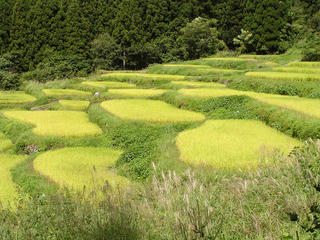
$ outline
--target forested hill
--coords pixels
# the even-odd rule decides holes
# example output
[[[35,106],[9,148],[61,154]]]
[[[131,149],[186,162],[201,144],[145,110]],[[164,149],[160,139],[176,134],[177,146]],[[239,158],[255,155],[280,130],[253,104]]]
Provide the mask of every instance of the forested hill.
[[[92,66],[99,63],[100,55],[107,55],[104,65],[111,69],[123,68],[134,69],[142,68],[151,63],[190,59],[199,57],[204,53],[211,54],[222,48],[235,49],[242,46],[242,51],[264,54],[285,52],[299,34],[304,33],[306,29],[319,30],[320,20],[320,0],[161,0],[36,0],[0,0],[0,53],[14,63],[15,71],[19,72],[33,70],[42,62],[50,58],[66,60],[70,62],[80,62],[86,66]],[[199,52],[193,52],[187,47],[191,45],[196,49],[197,43],[192,36],[201,36],[207,28],[211,30],[212,38],[215,42],[206,42],[199,47]],[[186,29],[187,24],[199,17],[202,22]],[[199,28],[192,32],[192,27]]]

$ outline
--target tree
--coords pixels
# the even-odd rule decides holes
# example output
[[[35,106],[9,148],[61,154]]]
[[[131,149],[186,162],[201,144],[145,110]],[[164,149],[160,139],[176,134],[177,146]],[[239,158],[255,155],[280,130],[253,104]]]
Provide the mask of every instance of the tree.
[[[177,39],[182,43],[182,48],[185,53],[185,59],[194,59],[214,54],[219,50],[223,49],[225,45],[224,45],[223,41],[219,39],[219,33],[214,25],[216,24],[216,20],[208,20],[200,17],[195,19],[190,23],[189,23],[183,28],[181,30],[182,35]]]

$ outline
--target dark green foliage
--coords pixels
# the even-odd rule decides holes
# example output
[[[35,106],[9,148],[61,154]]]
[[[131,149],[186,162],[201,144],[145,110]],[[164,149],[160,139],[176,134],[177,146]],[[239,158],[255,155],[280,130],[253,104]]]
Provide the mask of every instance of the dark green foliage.
[[[4,71],[0,71],[0,90],[11,90],[18,89],[21,84],[20,78],[18,74],[16,74]]]

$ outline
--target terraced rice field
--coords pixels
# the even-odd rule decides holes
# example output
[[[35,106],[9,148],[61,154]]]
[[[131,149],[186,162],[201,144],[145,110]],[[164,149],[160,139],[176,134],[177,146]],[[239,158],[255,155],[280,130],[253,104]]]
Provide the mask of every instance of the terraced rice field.
[[[178,90],[178,92],[186,96],[192,97],[203,98],[212,98],[228,96],[241,95],[245,95],[249,92],[235,90],[231,89],[223,88],[198,88],[196,89],[182,89]]]
[[[59,185],[68,187],[76,191],[82,191],[85,187],[89,193],[93,189],[98,187],[104,185],[106,181],[113,187],[120,186],[124,186],[129,183],[127,179],[114,173],[111,169],[122,153],[121,151],[106,148],[84,147],[77,147],[75,148],[66,148],[57,150],[49,151],[38,156],[34,161],[34,169],[55,182]]]
[[[89,92],[77,90],[71,89],[43,89],[42,91],[48,96],[53,97],[70,96],[90,96],[93,95]]]
[[[320,62],[293,62],[288,64],[289,66],[300,67],[320,67]]]
[[[105,74],[101,75],[105,78],[110,79],[130,80],[143,79],[147,79],[152,80],[150,79],[157,80],[183,80],[187,77],[185,76],[174,75],[162,74],[153,74],[135,73],[108,73],[110,74]]]
[[[39,136],[46,136],[69,137],[78,137],[93,136],[100,135],[102,132],[100,128],[96,125],[90,122],[87,114],[83,112],[69,111],[2,111],[4,116],[10,119],[21,121],[34,126],[33,133]]]
[[[190,122],[202,122],[206,117],[202,114],[190,111],[184,110],[179,109],[173,106],[161,101],[153,100],[131,99],[129,100],[116,100],[106,101],[101,104],[102,108],[120,118],[125,120],[140,121],[145,121],[155,123],[167,123]]]
[[[316,74],[300,73],[296,73],[278,72],[247,72],[245,75],[248,77],[263,79],[285,80],[304,81],[319,81],[320,79],[320,74]]]
[[[32,102],[36,100],[36,98],[30,95],[20,91],[15,92],[11,91],[0,91],[0,104],[16,104],[23,103]]]
[[[164,64],[160,66],[165,67],[172,67],[183,68],[187,68],[202,69],[202,68],[207,69],[211,69],[211,66],[207,65],[202,65],[198,64],[200,65],[194,64]]]
[[[137,85],[129,83],[123,82],[115,82],[109,81],[111,82],[103,81],[85,81],[87,82],[82,82],[82,84],[87,86],[101,88],[135,88],[136,86]]]
[[[10,170],[14,168],[17,164],[23,161],[25,157],[24,156],[20,156],[8,154],[1,154],[0,152],[0,201],[2,205],[6,207],[13,206],[14,206],[14,200],[19,197],[18,194],[16,186],[12,180],[11,174]]]
[[[293,67],[277,67],[272,69],[275,71],[282,72],[302,73],[307,73],[320,74],[320,68],[309,68],[311,67],[307,68]]]
[[[89,106],[90,102],[89,101],[81,100],[59,100],[59,104],[65,108],[67,109],[74,110],[86,110]]]
[[[133,97],[144,98],[157,96],[161,95],[166,92],[166,90],[158,89],[111,89],[107,91],[110,93],[118,96]]]
[[[256,61],[256,59],[254,58],[244,58],[228,57],[223,58],[221,57],[213,57],[209,58],[203,58],[203,60],[216,61],[236,61],[240,62],[243,61],[241,62],[246,61]]]
[[[193,165],[208,165],[220,169],[254,168],[260,163],[266,163],[272,160],[272,154],[275,149],[287,155],[296,146],[300,146],[300,142],[281,133],[267,126],[261,122],[253,120],[211,120],[206,122],[201,126],[195,129],[185,131],[179,134],[176,139],[176,143],[179,150],[181,159],[186,162]]]
[[[204,87],[211,88],[223,88],[226,86],[224,85],[219,83],[211,82],[204,82],[188,81],[172,81],[171,84],[184,86],[193,87],[199,87],[206,88]]]
[[[13,145],[13,144],[10,139],[7,139],[0,131],[0,152],[6,151],[6,150],[10,149]]]

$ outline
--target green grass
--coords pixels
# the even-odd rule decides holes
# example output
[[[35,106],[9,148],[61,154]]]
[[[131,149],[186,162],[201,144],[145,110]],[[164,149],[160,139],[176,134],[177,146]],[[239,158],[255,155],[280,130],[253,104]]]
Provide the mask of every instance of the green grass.
[[[0,91],[0,103],[7,103],[14,104],[31,102],[36,100],[36,98],[30,95],[20,91],[15,92],[11,91]]]
[[[101,81],[85,81],[87,82],[82,82],[81,84],[92,87],[103,88],[135,88],[136,86],[137,85],[129,83],[121,82],[115,82],[109,81],[111,82]]]
[[[179,109],[173,106],[161,101],[155,100],[149,100],[132,99],[128,100],[116,100],[106,101],[101,104],[102,108],[114,115],[125,120],[142,121],[157,123],[167,123],[190,122],[200,122],[204,120],[205,116],[199,113]]]
[[[25,157],[21,156],[14,155],[8,154],[1,154],[0,152],[0,199],[1,203],[5,206],[9,206],[10,205],[14,206],[14,200],[18,198],[19,196],[17,192],[16,185],[13,183],[10,170],[14,168],[17,164],[23,161]]]
[[[10,149],[13,145],[12,141],[11,140],[6,138],[1,132],[0,134],[0,152],[6,151],[6,150]]]
[[[320,74],[316,74],[300,73],[295,73],[277,72],[247,72],[245,75],[248,77],[264,79],[269,79],[284,80],[303,81],[320,81]]]
[[[320,67],[320,62],[293,62],[288,64],[289,66],[300,67]]]
[[[167,67],[177,67],[181,68],[179,67],[188,68],[202,68],[206,69],[209,68],[210,70],[211,66],[207,65],[203,65],[189,64],[164,64],[160,66]]]
[[[65,108],[67,109],[74,110],[86,110],[89,106],[90,102],[89,101],[81,100],[59,100],[59,104]]]
[[[241,62],[248,61],[256,61],[256,59],[254,58],[243,58],[227,57],[223,57],[225,58],[219,57],[211,57],[209,58],[203,58],[203,60],[216,61],[237,61]]]
[[[228,96],[240,95],[244,95],[248,92],[235,90],[224,88],[198,88],[196,89],[180,89],[178,92],[186,96],[192,97],[205,98],[212,98]]]
[[[123,152],[107,148],[83,147],[77,147],[75,148],[67,148],[49,151],[38,156],[34,161],[34,169],[55,182],[60,186],[66,186],[77,191],[82,191],[84,187],[89,191],[99,186],[105,185],[106,180],[112,187],[123,186],[129,182],[126,178],[119,176],[111,169],[122,153]]]
[[[126,79],[131,80],[140,79],[144,79],[148,80],[149,79],[168,80],[183,80],[187,77],[183,76],[176,75],[160,74],[154,74],[136,73],[110,73],[106,74],[103,74],[102,77],[112,79],[121,79],[119,80]]]
[[[302,73],[311,73],[320,74],[320,68],[308,68],[292,67],[277,67],[272,69],[275,71],[282,72]]]
[[[52,97],[69,96],[90,96],[93,95],[89,92],[77,90],[71,89],[43,89],[42,91],[48,96]]]
[[[158,89],[109,89],[108,92],[115,95],[129,97],[135,97],[144,98],[157,96],[162,94],[166,92],[166,90]]]
[[[2,111],[3,115],[7,118],[24,122],[35,126],[33,133],[39,136],[46,136],[69,137],[80,137],[93,136],[100,135],[102,132],[100,128],[96,125],[90,122],[87,114],[83,112],[69,111]]]
[[[201,126],[195,129],[185,131],[179,134],[176,139],[176,143],[179,149],[181,155],[181,159],[186,162],[193,165],[208,165],[220,169],[254,168],[258,166],[259,162],[264,163],[268,163],[273,164],[272,159],[275,148],[287,155],[296,146],[300,146],[300,142],[281,133],[267,126],[263,123],[255,120],[211,120],[206,122]]]
[[[205,88],[206,87],[211,88],[209,87],[218,88],[223,88],[226,86],[223,84],[212,82],[207,82],[185,81],[172,81],[171,84],[184,86],[193,87],[201,87]]]

